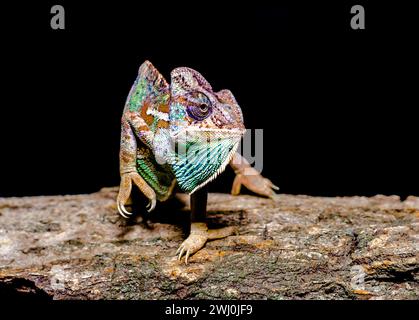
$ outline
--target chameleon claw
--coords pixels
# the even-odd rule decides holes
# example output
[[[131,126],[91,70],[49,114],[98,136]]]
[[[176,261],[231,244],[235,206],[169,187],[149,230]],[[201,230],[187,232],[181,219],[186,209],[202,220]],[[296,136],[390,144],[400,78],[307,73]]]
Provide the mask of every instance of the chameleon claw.
[[[127,211],[124,206],[123,204],[119,203],[118,204],[118,211],[121,216],[127,219],[132,215],[132,213]]]
[[[272,183],[271,184],[271,188],[275,190],[279,190],[280,188]]]
[[[126,210],[124,206],[122,205],[123,212],[128,216],[128,217],[132,215],[132,213]]]
[[[151,200],[150,200],[149,204],[147,206],[147,211],[150,212],[154,210],[156,205],[156,199],[154,198]]]
[[[182,246],[182,247],[178,249],[181,249],[178,257],[178,260],[182,260],[181,259],[185,250],[186,249]]]
[[[188,259],[190,254],[190,250],[188,249],[185,255],[185,264],[187,264],[188,263]]]

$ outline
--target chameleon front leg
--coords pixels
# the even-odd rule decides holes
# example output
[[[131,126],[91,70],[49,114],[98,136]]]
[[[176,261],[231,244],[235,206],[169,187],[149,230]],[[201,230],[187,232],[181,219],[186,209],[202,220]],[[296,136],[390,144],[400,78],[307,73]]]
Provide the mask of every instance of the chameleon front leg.
[[[231,193],[233,195],[237,195],[240,193],[241,185],[243,185],[248,189],[260,195],[272,198],[276,197],[275,196],[275,191],[280,189],[275,185],[268,179],[263,177],[257,170],[250,166],[247,160],[238,153],[236,153],[230,163],[231,166],[235,172],[236,176],[233,182]]]
[[[204,247],[205,243],[209,240],[219,239],[231,235],[234,231],[234,227],[228,227],[209,230],[206,221],[207,209],[208,189],[206,185],[191,195],[191,229],[188,238],[181,244],[176,253],[178,256],[179,261],[185,253],[185,263],[187,264],[189,257]]]
[[[148,211],[153,210],[156,204],[156,195],[154,191],[138,173],[136,167],[137,145],[136,139],[134,133],[128,120],[123,117],[122,123],[120,151],[120,172],[121,180],[119,192],[117,198],[117,207],[119,212],[123,217],[128,218],[132,213],[125,210],[125,205],[130,197],[132,189],[132,184],[135,184],[140,190],[150,201],[148,207]]]

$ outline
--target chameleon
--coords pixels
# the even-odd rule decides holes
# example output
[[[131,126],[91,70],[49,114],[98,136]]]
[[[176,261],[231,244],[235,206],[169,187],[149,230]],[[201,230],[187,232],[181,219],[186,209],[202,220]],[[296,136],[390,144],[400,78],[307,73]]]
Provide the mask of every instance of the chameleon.
[[[184,255],[186,265],[190,257],[204,247],[208,240],[224,238],[234,233],[234,227],[228,227],[217,229],[208,229],[206,222],[206,210],[208,195],[208,183],[216,178],[230,164],[236,174],[231,191],[233,195],[239,194],[242,185],[259,195],[273,198],[278,187],[252,167],[247,160],[238,153],[237,149],[245,130],[242,111],[231,91],[226,89],[216,92],[202,75],[193,69],[185,67],[175,68],[170,74],[170,85],[150,61],[145,61],[140,67],[135,81],[126,100],[121,120],[121,134],[119,160],[120,164],[120,186],[116,201],[119,213],[126,219],[133,215],[124,207],[129,203],[133,185],[135,185],[149,201],[146,207],[148,212],[154,210],[156,203],[167,200],[174,192],[175,185],[190,196],[191,210],[191,226],[189,235],[182,243],[175,254],[180,261]]]

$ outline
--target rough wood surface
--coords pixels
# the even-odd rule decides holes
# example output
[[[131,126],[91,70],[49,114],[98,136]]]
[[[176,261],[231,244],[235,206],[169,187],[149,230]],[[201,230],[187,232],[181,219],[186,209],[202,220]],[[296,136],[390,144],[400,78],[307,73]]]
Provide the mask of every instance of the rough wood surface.
[[[239,227],[237,235],[207,243],[206,247],[190,259],[190,265],[175,260],[174,254],[185,235],[189,212],[187,196],[181,195],[149,216],[148,222],[141,217],[127,221],[117,215],[115,206],[116,188],[108,188],[89,195],[51,196],[0,199],[0,295],[62,299],[281,299],[419,299],[419,198],[411,197],[402,202],[396,197],[378,196],[374,197],[322,198],[303,196],[280,195],[276,201],[246,195],[234,197],[226,194],[211,194],[209,198],[209,221],[212,228],[228,225]]]

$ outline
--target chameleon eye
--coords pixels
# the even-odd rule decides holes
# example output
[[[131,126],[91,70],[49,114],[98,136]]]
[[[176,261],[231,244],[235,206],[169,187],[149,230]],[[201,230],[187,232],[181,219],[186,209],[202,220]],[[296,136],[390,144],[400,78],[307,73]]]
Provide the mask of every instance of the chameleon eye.
[[[205,113],[208,112],[209,107],[207,107],[209,106],[205,104],[201,104],[199,107],[201,111],[201,112]]]
[[[209,105],[203,104],[201,104],[197,106],[195,105],[191,105],[186,108],[187,112],[190,117],[198,121],[202,121],[207,118],[210,114],[212,110],[212,109]]]
[[[210,99],[204,94],[200,92],[192,92],[191,94],[187,96],[188,104],[186,108],[186,110],[189,116],[195,120],[199,121],[203,121],[205,119],[210,115],[212,111],[212,107]]]

